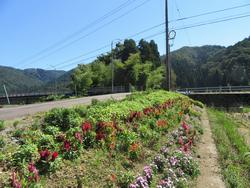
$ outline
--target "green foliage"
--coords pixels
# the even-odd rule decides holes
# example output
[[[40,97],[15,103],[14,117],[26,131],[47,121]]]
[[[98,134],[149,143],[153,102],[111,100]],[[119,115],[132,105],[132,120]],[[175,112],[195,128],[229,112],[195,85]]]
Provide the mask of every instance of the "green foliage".
[[[20,138],[22,135],[24,131],[25,130],[19,129],[18,129],[14,131],[12,135],[12,136],[16,138]]]
[[[41,99],[42,103],[44,101],[55,101],[60,100],[64,98],[64,95],[50,95]]]
[[[134,180],[134,176],[133,173],[129,172],[131,171],[127,171],[125,172],[120,172],[118,175],[117,183],[119,187],[123,188],[127,188],[132,181]]]
[[[146,84],[147,89],[151,88],[152,89],[158,89],[162,88],[162,86],[164,79],[164,70],[163,66],[161,67],[160,67],[150,73],[147,81]]]
[[[12,163],[13,165],[21,167],[24,164],[34,160],[36,158],[36,154],[38,154],[38,149],[36,145],[34,144],[27,144],[23,145],[19,148],[17,150],[12,156]]]
[[[136,133],[132,132],[128,130],[126,130],[122,132],[118,135],[117,141],[118,139],[119,150],[122,151],[127,152],[132,144],[136,142],[137,138],[137,137]]]
[[[209,118],[212,122],[212,129],[217,148],[219,152],[220,160],[222,166],[223,172],[224,177],[229,187],[248,187],[245,185],[249,185],[249,176],[250,178],[249,169],[250,159],[243,156],[249,151],[249,148],[244,141],[242,137],[237,130],[237,123],[227,117],[223,112],[214,110],[209,110]]]
[[[128,87],[131,85],[139,90],[145,90],[146,88],[148,78],[152,71],[156,70],[161,64],[157,44],[153,41],[148,42],[141,39],[137,47],[135,41],[131,39],[132,40],[125,40],[123,44],[121,43],[117,44],[115,49],[110,53],[106,55],[102,55],[89,65],[79,65],[72,75],[73,86],[77,86],[77,90],[82,94],[86,94],[88,89],[91,87],[107,86],[106,87],[111,85],[111,56],[113,57],[114,71],[114,86],[124,86]],[[160,80],[162,82],[164,72],[157,70],[153,75],[155,82],[150,81],[151,85],[147,87],[154,88],[153,84]]]
[[[4,148],[6,144],[4,139],[1,135],[0,140],[0,149]]]
[[[53,109],[47,113],[46,114],[44,120],[44,127],[48,126],[52,126],[59,127],[61,131],[66,131],[70,129],[71,128],[76,127],[80,125],[81,121],[80,115],[73,109],[72,109],[57,108]]]
[[[13,127],[16,128],[19,123],[18,119],[17,122],[16,120],[13,124]]]
[[[0,131],[4,130],[5,129],[4,122],[3,120],[0,120]]]

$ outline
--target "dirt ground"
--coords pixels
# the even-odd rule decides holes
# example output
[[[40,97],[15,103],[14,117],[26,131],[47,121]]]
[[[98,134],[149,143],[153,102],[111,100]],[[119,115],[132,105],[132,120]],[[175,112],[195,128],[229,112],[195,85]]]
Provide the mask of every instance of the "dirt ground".
[[[198,177],[197,182],[197,188],[224,188],[226,187],[222,179],[222,177],[220,171],[220,167],[218,161],[218,156],[216,148],[212,135],[211,127],[209,122],[206,110],[204,110],[202,116],[202,127],[203,125],[204,134],[202,135],[200,144],[198,144],[198,148],[197,152],[200,157],[199,159],[201,175]]]

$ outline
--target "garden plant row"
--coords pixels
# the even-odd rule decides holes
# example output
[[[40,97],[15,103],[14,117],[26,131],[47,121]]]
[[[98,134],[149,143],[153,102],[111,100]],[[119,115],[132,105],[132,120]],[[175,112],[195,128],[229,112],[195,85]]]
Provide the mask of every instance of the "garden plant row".
[[[54,109],[46,113],[40,124],[16,131],[11,136],[15,141],[15,150],[8,152],[0,157],[2,167],[12,174],[9,181],[5,180],[2,186],[17,187],[38,187],[63,186],[59,184],[55,185],[49,183],[54,182],[63,182],[65,186],[87,186],[96,185],[99,187],[160,187],[183,187],[187,185],[189,180],[197,176],[199,171],[198,166],[192,157],[192,152],[193,144],[196,140],[200,130],[199,126],[193,126],[187,123],[185,119],[186,115],[193,116],[197,116],[197,112],[193,110],[192,105],[202,105],[195,102],[184,96],[178,94],[162,91],[153,92],[135,93],[121,101],[110,100],[105,102],[93,101],[92,105],[77,107],[70,109]],[[73,173],[71,179],[74,178],[76,181],[66,182],[54,175],[64,170],[65,166],[69,168],[76,163],[80,166],[85,168],[84,174],[79,176],[78,172]],[[99,164],[94,163],[94,157],[86,160],[85,156],[97,152],[102,152],[100,159],[104,156],[107,158]],[[93,169],[100,169],[101,172],[97,173]],[[107,163],[108,167],[104,165]]]

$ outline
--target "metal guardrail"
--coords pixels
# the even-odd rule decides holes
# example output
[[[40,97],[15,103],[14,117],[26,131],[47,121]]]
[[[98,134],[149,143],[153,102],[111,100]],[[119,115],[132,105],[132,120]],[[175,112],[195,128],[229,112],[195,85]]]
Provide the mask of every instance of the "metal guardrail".
[[[175,91],[183,94],[187,94],[202,93],[227,93],[242,92],[242,93],[246,92],[250,92],[250,86],[223,86],[219,87],[208,87],[192,88],[178,89]]]
[[[37,96],[41,96],[56,95],[63,95],[72,94],[72,92],[68,92],[69,91],[65,92],[35,92],[27,93],[23,93],[9,94],[9,97],[22,97]],[[0,98],[4,98],[7,96],[5,95],[0,95]]]
[[[112,87],[95,87],[88,90],[88,95],[91,95],[104,94],[112,93]],[[113,93],[120,93],[125,92],[127,91],[125,87],[123,86],[114,86],[113,91]]]

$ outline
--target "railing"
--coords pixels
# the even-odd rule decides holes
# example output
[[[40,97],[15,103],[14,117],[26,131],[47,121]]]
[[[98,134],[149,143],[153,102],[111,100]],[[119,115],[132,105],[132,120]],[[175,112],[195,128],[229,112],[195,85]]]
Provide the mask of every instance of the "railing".
[[[88,94],[89,95],[94,95],[103,94],[107,94],[112,93],[112,87],[96,87],[89,89]],[[113,93],[120,93],[125,92],[127,91],[126,87],[122,86],[114,86],[113,91]]]
[[[183,94],[187,94],[202,93],[229,93],[242,92],[242,93],[246,92],[250,92],[250,86],[223,86],[219,87],[207,87],[193,88],[177,89],[176,91]]]
[[[64,91],[60,92],[62,91],[58,92],[38,92],[22,93],[13,93],[8,95],[10,97],[22,97],[37,96],[42,96],[57,95],[67,95],[72,94],[72,92],[66,91],[62,92]],[[5,98],[6,96],[6,95],[2,95],[4,94],[0,95],[0,98]]]

